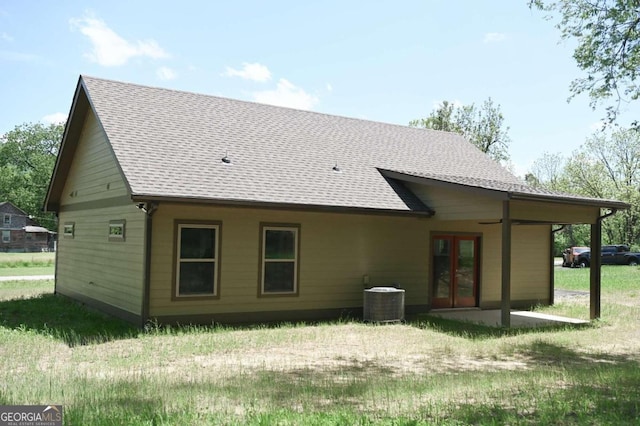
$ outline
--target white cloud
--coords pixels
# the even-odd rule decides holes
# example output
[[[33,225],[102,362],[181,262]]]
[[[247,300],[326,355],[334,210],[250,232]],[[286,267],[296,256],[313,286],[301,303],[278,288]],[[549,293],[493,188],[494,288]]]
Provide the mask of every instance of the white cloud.
[[[310,110],[320,101],[317,97],[307,93],[302,89],[294,85],[286,79],[282,78],[278,81],[276,90],[271,90],[256,92],[253,93],[253,97],[256,102],[305,110]]]
[[[27,53],[14,52],[10,51],[0,51],[0,60],[3,60],[17,62],[33,62],[41,59],[36,55],[31,54]]]
[[[333,91],[333,87],[332,86],[330,83],[326,83],[326,88],[328,92],[332,92]]]
[[[177,78],[177,73],[172,69],[168,67],[164,66],[161,67],[156,70],[157,77],[161,80],[172,80],[176,78]]]
[[[486,33],[484,36],[483,43],[491,43],[503,41],[506,39],[506,34],[502,33],[492,32],[490,33]]]
[[[261,64],[257,63],[242,63],[243,66],[241,70],[238,70],[227,66],[225,73],[221,75],[232,77],[236,76],[241,78],[259,82],[265,82],[271,79],[271,73],[267,67]]]
[[[144,40],[128,41],[120,36],[107,26],[105,22],[99,19],[88,17],[77,19],[71,19],[70,23],[72,27],[77,29],[84,35],[89,38],[92,44],[92,51],[85,55],[90,61],[95,62],[103,66],[118,66],[123,65],[131,58],[140,56],[153,58],[154,59],[165,58],[169,56],[154,40]]]
[[[1,32],[3,33],[0,33],[0,39],[4,40],[5,41],[10,42],[14,40],[14,38],[10,35],[5,32]]]
[[[59,112],[55,112],[57,113],[50,114],[43,117],[42,120],[47,123],[52,124],[57,124],[66,122],[67,118],[67,114]]]

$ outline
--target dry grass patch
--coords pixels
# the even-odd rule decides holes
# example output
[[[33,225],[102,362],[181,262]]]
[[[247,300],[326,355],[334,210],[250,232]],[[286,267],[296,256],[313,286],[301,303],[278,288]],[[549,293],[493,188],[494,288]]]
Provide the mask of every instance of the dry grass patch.
[[[619,289],[603,288],[603,320],[590,327],[525,330],[502,330],[451,322],[425,320],[386,326],[349,322],[236,328],[220,327],[149,327],[145,332],[87,310],[62,298],[45,295],[24,300],[5,296],[14,290],[0,288],[0,338],[0,404],[64,403],[68,424],[350,424],[515,424],[633,424],[640,415],[640,326],[640,304],[629,303],[637,290],[624,282]],[[553,314],[588,315],[588,299],[575,298],[543,310]]]

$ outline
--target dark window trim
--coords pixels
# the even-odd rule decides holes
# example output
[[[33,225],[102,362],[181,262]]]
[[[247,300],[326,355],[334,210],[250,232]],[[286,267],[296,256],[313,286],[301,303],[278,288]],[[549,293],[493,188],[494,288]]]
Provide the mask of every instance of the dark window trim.
[[[259,239],[258,275],[258,297],[261,298],[286,297],[299,297],[300,277],[300,258],[301,236],[301,225],[298,223],[282,223],[260,222]],[[296,249],[294,291],[292,292],[265,292],[263,291],[264,239],[265,228],[292,228],[296,229]]]
[[[112,220],[109,222],[108,233],[108,240],[112,242],[124,242],[126,239],[126,219],[120,219],[118,220]],[[114,225],[122,225],[122,233],[117,235],[112,235],[111,230]]]
[[[172,270],[171,301],[191,301],[214,300],[220,299],[221,291],[221,269],[222,249],[221,245],[222,239],[222,221],[209,221],[181,219],[175,219],[173,237]],[[214,293],[211,295],[178,295],[178,285],[177,281],[178,273],[177,269],[179,260],[178,258],[179,230],[180,226],[188,226],[191,225],[217,227],[216,238],[216,255],[215,259],[216,267],[214,287]]]

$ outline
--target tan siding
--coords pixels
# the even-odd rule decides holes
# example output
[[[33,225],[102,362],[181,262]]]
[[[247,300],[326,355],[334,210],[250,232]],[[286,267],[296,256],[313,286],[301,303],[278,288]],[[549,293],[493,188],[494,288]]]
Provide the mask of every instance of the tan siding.
[[[145,215],[133,205],[69,212],[61,212],[60,217],[56,290],[63,294],[70,292],[79,293],[86,296],[137,314],[141,313],[144,272],[144,247]],[[125,218],[126,222],[124,242],[109,241],[108,236],[109,221]],[[65,222],[75,222],[75,238],[66,238],[62,236],[62,228]]]
[[[154,216],[154,245],[152,254],[151,316],[191,314],[359,307],[363,303],[363,275],[370,275],[370,286],[398,283],[406,290],[407,304],[423,304],[427,303],[428,239],[428,220],[413,218],[393,218],[389,217],[241,209],[172,206],[162,203]],[[171,301],[171,283],[174,260],[173,249],[173,218],[198,220],[214,220],[222,222],[220,299],[201,301]],[[299,296],[258,298],[259,238],[259,222],[300,223],[300,267]]]
[[[84,125],[71,167],[61,197],[61,205],[65,205],[127,195],[127,191],[125,183],[117,167],[115,159],[110,149],[105,135],[92,111],[88,111]]]
[[[154,216],[154,245],[152,253],[152,269],[151,312],[152,316],[358,307],[362,305],[363,275],[369,275],[370,286],[397,284],[406,289],[406,305],[423,305],[428,303],[429,285],[430,238],[433,233],[472,233],[481,235],[480,306],[501,300],[501,226],[497,224],[482,224],[477,221],[442,221],[427,219],[242,209],[195,206],[181,207],[162,204]],[[174,260],[173,221],[175,217],[187,220],[209,220],[222,222],[220,300],[171,301],[171,283]],[[301,227],[300,294],[296,297],[258,298],[259,222],[299,223]],[[513,266],[512,301],[548,299],[549,226],[513,226]],[[527,262],[520,261],[522,254],[528,258]]]
[[[584,223],[595,223],[596,220],[600,213],[600,209],[596,207],[591,207],[579,206],[557,203],[545,203],[529,201],[510,201],[512,219],[546,221],[553,223],[569,223],[573,224]]]
[[[87,115],[61,199],[61,206],[58,250],[56,290],[63,294],[79,294],[114,306],[135,314],[141,314],[144,274],[144,253],[145,215],[132,204],[85,210],[72,210],[64,208],[82,202],[90,202],[127,195],[125,184],[109,146],[106,137],[93,113],[89,111]],[[110,220],[126,219],[125,242],[108,241],[108,227]],[[65,238],[61,230],[65,222],[75,222],[75,235],[73,239]]]
[[[514,225],[512,229],[512,241],[511,298],[512,302],[538,300],[542,302],[549,302],[550,249],[551,227],[544,225]],[[497,232],[490,234],[486,234],[484,244],[483,269],[484,267],[481,297],[481,305],[490,304],[494,305],[499,304],[501,297],[501,246],[500,225],[493,225]]]
[[[436,212],[434,218],[441,220],[493,220],[500,219],[502,214],[502,205],[500,200],[493,199],[465,191],[456,191],[440,187],[423,185],[412,183],[406,183],[407,187],[413,192],[428,206]]]

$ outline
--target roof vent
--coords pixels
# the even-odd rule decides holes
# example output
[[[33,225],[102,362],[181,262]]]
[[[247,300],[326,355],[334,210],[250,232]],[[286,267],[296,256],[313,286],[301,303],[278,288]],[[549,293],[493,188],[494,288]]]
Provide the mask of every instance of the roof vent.
[[[228,155],[228,152],[226,152],[224,157],[221,158],[222,162],[226,164],[230,164],[231,162],[231,160]]]

